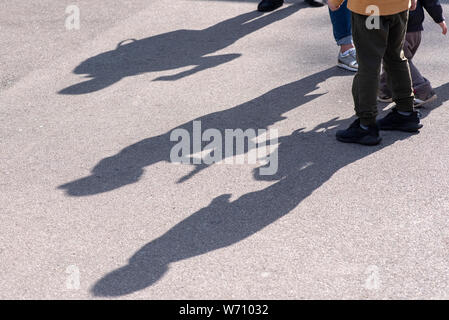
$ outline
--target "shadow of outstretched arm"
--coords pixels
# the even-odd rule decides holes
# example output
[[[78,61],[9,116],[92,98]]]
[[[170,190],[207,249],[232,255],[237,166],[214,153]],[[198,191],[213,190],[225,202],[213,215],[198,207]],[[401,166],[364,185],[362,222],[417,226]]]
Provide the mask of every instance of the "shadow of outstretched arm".
[[[213,68],[225,63],[229,62],[241,56],[241,54],[227,54],[225,55],[220,55],[214,56],[202,57],[199,62],[200,64],[189,70],[181,72],[177,74],[158,77],[152,81],[173,81],[178,80],[210,68]]]

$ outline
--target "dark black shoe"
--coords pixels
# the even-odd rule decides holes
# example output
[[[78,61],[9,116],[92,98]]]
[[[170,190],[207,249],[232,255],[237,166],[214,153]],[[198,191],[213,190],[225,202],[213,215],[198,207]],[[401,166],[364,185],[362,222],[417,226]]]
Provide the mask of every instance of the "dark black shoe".
[[[325,5],[321,2],[320,2],[313,0],[305,0],[305,4],[306,3],[311,6],[314,7],[321,7]]]
[[[341,130],[337,131],[336,136],[337,140],[342,142],[349,143],[356,143],[364,145],[376,145],[380,143],[382,139],[379,135],[379,130],[377,126],[369,126],[367,130],[360,128],[360,119],[356,119],[349,127],[349,128],[345,130]]]
[[[284,0],[263,0],[259,3],[258,7],[258,11],[263,12],[269,12],[274,10],[282,6],[284,2]]]
[[[391,112],[387,114],[384,118],[378,120],[377,124],[380,130],[395,130],[407,132],[417,132],[424,126],[420,122],[418,112],[413,111],[409,116],[401,115],[396,108],[393,108]]]

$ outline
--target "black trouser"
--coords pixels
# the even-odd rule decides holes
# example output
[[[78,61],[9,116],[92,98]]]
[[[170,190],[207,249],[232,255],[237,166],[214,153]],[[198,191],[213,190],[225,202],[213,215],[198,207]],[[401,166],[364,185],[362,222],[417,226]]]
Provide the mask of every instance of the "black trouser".
[[[353,38],[357,53],[358,71],[354,78],[352,91],[354,100],[356,114],[364,125],[374,125],[377,114],[377,99],[382,58],[384,62],[384,68],[388,75],[389,86],[392,90],[392,97],[397,106],[397,110],[408,112],[413,111],[413,92],[410,71],[408,62],[404,55],[403,49],[408,19],[408,10],[394,15],[383,16],[379,17],[379,29],[369,29],[367,26],[367,16],[352,13],[352,22]]]

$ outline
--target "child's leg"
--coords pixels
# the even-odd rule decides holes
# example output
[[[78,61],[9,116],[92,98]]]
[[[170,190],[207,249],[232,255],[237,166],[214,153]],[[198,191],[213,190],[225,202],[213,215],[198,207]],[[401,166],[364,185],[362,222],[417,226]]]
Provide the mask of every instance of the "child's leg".
[[[354,101],[356,115],[359,117],[362,124],[367,126],[375,124],[377,113],[377,98],[381,61],[387,46],[388,34],[388,25],[383,17],[380,17],[380,29],[368,29],[366,25],[367,16],[352,13],[352,23],[354,44],[357,51],[357,58],[359,66],[358,71],[354,78],[352,90]]]
[[[352,44],[351,19],[351,13],[347,7],[347,1],[345,0],[337,11],[331,11],[329,8],[329,12],[333,28],[333,32],[334,38],[336,42],[339,46]]]
[[[434,93],[433,89],[429,80],[422,76],[418,69],[416,67],[411,60],[409,62],[414,92],[415,96],[420,99],[425,100],[430,96],[434,94]]]
[[[408,18],[408,10],[394,15],[388,16],[389,24],[388,44],[386,50],[384,58],[384,67],[388,75],[389,87],[391,88],[393,100],[396,103],[398,111],[409,112],[413,111],[413,97],[412,83],[408,61],[404,54],[403,48],[404,44]]]
[[[412,60],[420,45],[421,41],[421,31],[416,32],[411,32],[406,34],[406,38],[404,48],[404,53],[409,62],[410,69],[414,91],[416,97],[420,99],[424,100],[433,94],[433,89],[430,83],[427,79],[423,77],[417,68],[414,64]]]

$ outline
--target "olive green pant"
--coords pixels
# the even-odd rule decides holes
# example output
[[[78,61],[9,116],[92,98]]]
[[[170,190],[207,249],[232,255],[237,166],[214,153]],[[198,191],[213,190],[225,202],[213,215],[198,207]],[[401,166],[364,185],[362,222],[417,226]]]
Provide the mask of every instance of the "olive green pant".
[[[389,86],[392,90],[392,97],[399,111],[409,112],[413,110],[413,101],[414,97],[413,92],[409,64],[404,54],[403,48],[407,26],[408,18],[408,10],[400,13],[392,15],[376,17],[370,17],[370,19],[374,19],[378,18],[378,28],[368,28],[368,26],[374,27],[367,22],[368,16],[352,13],[352,26],[353,38],[357,53],[358,70],[354,78],[352,90],[356,114],[363,125],[371,125],[375,124],[377,113],[377,99],[379,84],[381,64],[383,59],[384,69],[388,76]]]

